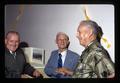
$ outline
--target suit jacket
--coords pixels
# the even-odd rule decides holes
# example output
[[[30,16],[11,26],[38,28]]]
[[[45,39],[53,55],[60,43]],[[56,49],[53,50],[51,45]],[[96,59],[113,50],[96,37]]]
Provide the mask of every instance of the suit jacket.
[[[20,78],[21,76],[21,74],[25,73],[31,75],[32,76],[34,70],[35,70],[30,64],[26,62],[25,56],[22,50],[21,49],[17,49],[16,51],[16,55],[15,59],[14,56],[10,53],[8,49],[6,47],[5,52],[5,77],[8,78]]]
[[[94,42],[86,48],[82,53],[79,63],[73,76],[73,78],[105,78],[111,74],[115,72],[114,65],[114,64],[111,59],[109,54],[97,40],[94,40],[96,41],[92,41]]]
[[[58,57],[59,55],[58,50],[54,50],[56,51],[52,51],[51,54],[51,55],[46,65],[44,70],[47,75],[54,78],[57,78],[58,76],[59,75],[59,78],[68,78],[71,76],[67,76],[61,75],[57,73],[55,71],[58,65]],[[72,71],[74,71],[79,59],[79,55],[69,50],[67,50],[67,53],[64,64],[64,67],[70,69]]]

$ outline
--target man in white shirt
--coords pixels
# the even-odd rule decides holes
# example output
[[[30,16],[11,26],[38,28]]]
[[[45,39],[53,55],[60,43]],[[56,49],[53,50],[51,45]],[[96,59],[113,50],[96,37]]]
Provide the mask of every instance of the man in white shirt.
[[[68,50],[68,47],[70,43],[69,38],[66,34],[62,32],[58,32],[56,36],[56,43],[58,47],[58,49],[51,52],[51,55],[48,61],[44,70],[47,75],[54,78],[70,78],[71,76],[67,74],[68,69],[70,71],[74,71],[79,59],[79,55],[72,51]]]

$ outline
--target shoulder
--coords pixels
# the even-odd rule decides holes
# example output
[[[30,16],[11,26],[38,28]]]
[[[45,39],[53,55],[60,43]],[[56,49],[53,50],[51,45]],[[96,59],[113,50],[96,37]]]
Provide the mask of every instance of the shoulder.
[[[54,50],[51,52],[51,56],[49,57],[56,57],[58,53],[58,50]]]
[[[76,52],[69,50],[66,52],[73,54],[78,55]]]
[[[24,51],[20,48],[19,48],[15,51],[22,54],[24,54]]]
[[[50,53],[53,54],[58,53],[58,50],[54,50]]]
[[[22,57],[25,58],[25,54],[23,50],[20,48],[19,47],[16,51],[16,53],[18,57]]]
[[[80,55],[75,52],[70,50],[67,51],[69,55],[70,53],[71,57],[72,55],[76,57],[80,57],[78,56]]]
[[[94,43],[94,44],[89,47],[89,52],[96,55],[100,55],[101,56],[105,54],[105,50],[101,44],[97,42]]]
[[[103,58],[107,58],[109,55],[104,51],[106,50],[101,48],[98,48],[94,49],[91,53],[93,56],[94,54],[94,59],[97,61],[99,61],[103,59]]]

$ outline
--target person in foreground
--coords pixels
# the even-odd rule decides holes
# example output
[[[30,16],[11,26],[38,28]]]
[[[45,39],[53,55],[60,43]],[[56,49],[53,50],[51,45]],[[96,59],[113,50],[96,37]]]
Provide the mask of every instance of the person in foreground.
[[[100,41],[103,34],[103,32],[100,26],[95,22],[91,20],[82,20],[77,30],[77,37],[79,40],[80,44],[84,47],[85,47],[85,49],[82,53],[80,57],[80,59],[75,71],[76,72],[69,72],[70,75],[72,75],[72,78],[113,78],[115,75],[114,63],[112,61],[108,52],[104,48],[101,44]]]
[[[30,65],[30,64],[26,62],[25,56],[22,50],[23,49],[17,48],[19,47],[20,37],[18,32],[14,31],[10,31],[6,34],[5,41],[5,78],[20,78],[24,77],[24,74],[27,74],[31,76],[36,78],[38,77],[43,78],[42,74],[37,70]]]
[[[51,52],[51,55],[46,65],[44,70],[47,75],[52,78],[70,78],[72,77],[68,74],[67,73],[68,71],[72,72],[74,71],[79,59],[79,55],[72,51],[68,50],[68,47],[70,43],[69,41],[69,37],[64,33],[62,32],[58,32],[56,36],[56,43],[58,47],[58,49]]]
[[[101,38],[103,34],[102,28],[95,22],[91,20],[83,20],[80,24],[77,31],[78,32],[77,37],[78,38],[81,45],[85,47],[85,49],[82,53],[80,60],[75,72],[74,72],[72,77],[75,78],[113,78],[115,75],[114,63],[112,61],[108,52],[104,48],[101,44],[101,42],[100,44]]]

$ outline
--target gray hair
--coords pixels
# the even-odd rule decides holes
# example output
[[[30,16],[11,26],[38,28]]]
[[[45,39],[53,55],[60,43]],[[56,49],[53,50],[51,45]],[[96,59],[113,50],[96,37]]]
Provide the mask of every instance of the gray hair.
[[[18,32],[14,31],[9,31],[8,33],[7,31],[5,38],[8,38],[10,34],[13,34],[18,36],[20,41],[20,36]]]
[[[94,21],[90,20],[83,20],[82,22],[81,20],[80,26],[87,25],[89,27],[87,28],[92,28],[93,30],[93,34],[97,35],[96,36],[96,38],[100,43],[100,40],[103,34],[102,28]]]
[[[59,36],[60,35],[64,35],[67,39],[68,41],[69,39],[69,38],[67,34],[63,32],[58,32],[56,36],[56,41]]]

